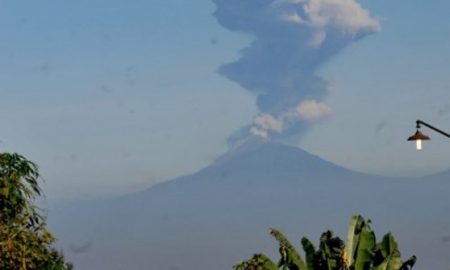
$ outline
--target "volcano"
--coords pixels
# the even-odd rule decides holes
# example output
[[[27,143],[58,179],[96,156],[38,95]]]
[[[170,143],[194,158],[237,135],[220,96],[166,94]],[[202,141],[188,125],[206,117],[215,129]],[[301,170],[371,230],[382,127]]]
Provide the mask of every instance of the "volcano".
[[[330,229],[345,240],[347,223],[352,214],[360,214],[373,220],[373,227],[379,239],[390,230],[396,236],[404,258],[414,254],[418,256],[417,269],[444,269],[450,267],[450,259],[447,255],[450,247],[450,201],[448,197],[450,171],[424,178],[410,179],[389,178],[355,172],[336,165],[295,147],[268,142],[250,141],[231,150],[212,164],[196,173],[159,184],[140,192],[110,199],[51,206],[49,212],[49,225],[58,237],[58,242],[68,258],[81,270],[101,269],[210,270],[224,270],[255,253],[263,252],[276,259],[278,247],[269,234],[269,228],[280,228],[301,249],[299,243],[301,236],[306,236],[317,243],[321,232]]]

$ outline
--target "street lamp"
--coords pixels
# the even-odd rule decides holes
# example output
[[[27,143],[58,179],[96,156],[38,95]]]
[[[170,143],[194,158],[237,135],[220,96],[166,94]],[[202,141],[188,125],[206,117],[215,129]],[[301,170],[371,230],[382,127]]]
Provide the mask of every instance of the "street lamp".
[[[417,150],[421,150],[422,148],[422,141],[425,140],[430,140],[430,137],[427,136],[422,133],[421,133],[420,129],[421,125],[425,126],[449,138],[450,138],[450,134],[447,133],[435,127],[420,120],[417,120],[416,123],[416,132],[406,140],[409,141],[415,141],[416,143],[416,148]]]

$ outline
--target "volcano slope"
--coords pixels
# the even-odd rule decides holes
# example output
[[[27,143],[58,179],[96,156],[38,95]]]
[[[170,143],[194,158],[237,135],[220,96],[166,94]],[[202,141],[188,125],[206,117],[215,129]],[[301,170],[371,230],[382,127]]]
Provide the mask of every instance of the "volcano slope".
[[[449,172],[419,179],[396,179],[364,174],[345,169],[295,147],[272,143],[251,142],[232,150],[212,164],[196,173],[159,184],[140,192],[110,199],[69,203],[51,206],[49,212],[49,224],[59,238],[60,246],[80,270],[127,269],[184,270],[229,269],[238,261],[249,257],[254,253],[263,252],[277,258],[277,245],[268,234],[270,227],[281,229],[299,247],[300,236],[306,236],[317,243],[321,233],[329,228],[345,240],[347,223],[351,215],[357,213],[373,220],[373,226],[379,237],[391,230],[396,236],[404,257],[416,254],[419,259],[415,269],[449,269],[450,225]]]

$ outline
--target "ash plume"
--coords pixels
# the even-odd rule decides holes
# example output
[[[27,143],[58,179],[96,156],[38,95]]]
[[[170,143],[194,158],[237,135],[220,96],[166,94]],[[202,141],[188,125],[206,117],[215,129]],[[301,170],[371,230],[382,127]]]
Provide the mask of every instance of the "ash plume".
[[[317,69],[336,55],[350,43],[380,30],[379,21],[372,17],[367,10],[354,0],[213,0],[217,7],[214,14],[220,24],[227,29],[245,33],[254,37],[253,42],[241,51],[241,58],[234,62],[222,65],[219,70],[221,74],[257,95],[257,105],[260,112],[254,119],[252,124],[240,131],[240,137],[245,137],[250,134],[267,138],[271,137],[282,138],[302,133],[306,126],[325,117],[332,115],[332,109],[322,101],[332,87],[326,80],[316,75]],[[232,137],[237,138],[235,133]]]

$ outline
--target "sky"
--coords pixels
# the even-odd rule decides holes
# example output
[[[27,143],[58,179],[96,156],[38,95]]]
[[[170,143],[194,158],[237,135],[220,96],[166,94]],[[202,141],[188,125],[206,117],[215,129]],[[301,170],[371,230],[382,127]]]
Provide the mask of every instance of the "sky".
[[[43,188],[49,199],[73,199],[111,196],[140,190],[156,183],[194,172],[206,166],[226,152],[230,145],[252,134],[295,145],[332,162],[357,171],[385,175],[414,177],[450,169],[450,140],[423,128],[432,138],[419,153],[405,139],[415,131],[415,119],[421,119],[450,132],[450,24],[446,12],[450,7],[449,1],[389,1],[315,0],[319,7],[336,4],[344,9],[331,9],[331,18],[345,18],[325,23],[312,11],[299,14],[310,21],[304,22],[288,12],[295,5],[303,5],[305,1],[277,0],[277,14],[286,19],[282,24],[274,23],[274,15],[240,8],[239,1],[205,0],[138,0],[56,1],[0,0],[0,104],[1,119],[0,150],[21,153],[38,164],[44,181]],[[307,94],[293,97],[275,89],[284,81],[290,82]],[[305,118],[303,108],[322,108],[318,117]],[[304,80],[320,85],[320,95],[303,85]],[[302,56],[317,50],[319,55],[304,65]],[[344,12],[347,7],[360,13],[359,20]],[[278,48],[274,40],[294,44]],[[295,75],[304,79],[297,83]]]

